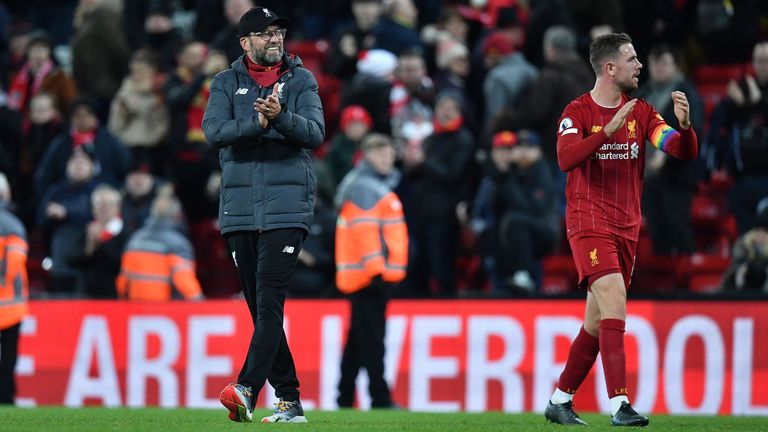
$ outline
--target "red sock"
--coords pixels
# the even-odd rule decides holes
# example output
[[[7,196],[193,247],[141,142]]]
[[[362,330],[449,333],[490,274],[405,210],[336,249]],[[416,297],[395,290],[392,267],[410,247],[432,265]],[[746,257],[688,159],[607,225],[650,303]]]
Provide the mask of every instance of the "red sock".
[[[627,395],[624,341],[625,321],[617,319],[604,319],[600,321],[599,338],[599,342],[607,389],[609,398],[622,395]]]
[[[575,393],[589,372],[594,363],[600,347],[598,338],[591,335],[582,327],[579,333],[573,342],[571,346],[565,367],[559,379],[557,387],[561,390],[568,393]]]

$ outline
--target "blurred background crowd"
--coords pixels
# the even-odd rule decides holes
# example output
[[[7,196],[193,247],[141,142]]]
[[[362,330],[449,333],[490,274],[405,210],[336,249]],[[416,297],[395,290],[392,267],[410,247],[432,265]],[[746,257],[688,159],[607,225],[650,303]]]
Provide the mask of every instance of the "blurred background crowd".
[[[669,93],[677,89],[687,93],[701,147],[700,159],[686,163],[649,150],[643,204],[644,219],[632,287],[634,293],[686,295],[725,292],[768,292],[768,41],[768,3],[755,0],[331,0],[327,1],[173,0],[6,0],[0,6],[0,171],[8,177],[13,195],[7,205],[21,218],[28,230],[30,293],[33,298],[115,298],[122,287],[115,282],[125,262],[142,272],[142,256],[122,260],[133,237],[156,238],[178,234],[168,255],[194,265],[176,290],[188,297],[222,298],[239,294],[238,280],[216,222],[220,176],[217,154],[207,144],[200,128],[211,78],[242,54],[236,34],[239,17],[253,6],[266,7],[291,20],[284,46],[317,76],[326,122],[326,143],[313,154],[318,181],[315,218],[289,290],[294,297],[331,297],[339,295],[334,285],[335,192],[339,182],[360,158],[359,144],[368,133],[386,133],[396,142],[400,181],[395,190],[403,203],[410,239],[408,276],[393,294],[400,297],[556,296],[575,293],[576,277],[563,228],[565,177],[556,162],[556,123],[567,102],[592,88],[594,75],[587,60],[590,39],[608,32],[628,32],[644,67],[637,96],[647,99],[673,127],[677,127]]]

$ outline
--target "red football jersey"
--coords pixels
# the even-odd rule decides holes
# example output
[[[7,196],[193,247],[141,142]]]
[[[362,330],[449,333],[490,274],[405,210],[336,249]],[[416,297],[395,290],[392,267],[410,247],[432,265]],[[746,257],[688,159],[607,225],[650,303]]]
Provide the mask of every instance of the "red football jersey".
[[[609,108],[598,105],[587,92],[573,101],[566,107],[559,121],[557,146],[559,167],[567,172],[566,199],[566,225],[568,237],[583,231],[607,232],[637,241],[641,220],[641,199],[645,158],[645,141],[648,140],[656,148],[677,157],[685,159],[695,158],[697,153],[697,139],[692,127],[680,134],[668,125],[652,106],[643,100],[639,100],[621,128],[609,138],[603,130],[623,104],[631,99],[624,94],[618,107]]]

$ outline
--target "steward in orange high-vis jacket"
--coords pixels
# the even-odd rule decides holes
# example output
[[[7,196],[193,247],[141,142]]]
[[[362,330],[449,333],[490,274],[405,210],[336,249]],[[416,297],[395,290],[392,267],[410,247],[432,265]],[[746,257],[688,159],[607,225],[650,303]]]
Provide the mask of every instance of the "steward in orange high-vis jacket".
[[[194,252],[191,244],[177,229],[181,213],[180,204],[176,198],[166,195],[159,195],[153,203],[150,216],[142,228],[134,233],[129,240],[122,257],[121,271],[116,281],[118,297],[130,300],[149,301],[161,301],[180,298],[191,299],[203,299],[201,288],[195,272]]]
[[[6,208],[11,196],[10,186],[4,174],[0,173],[0,404],[13,404],[15,395],[14,369],[16,365],[20,324],[24,317],[28,312],[28,278],[26,269],[28,246],[24,227],[20,220]]]
[[[392,190],[399,180],[399,174],[394,168],[395,150],[389,137],[379,134],[369,134],[361,144],[363,158],[357,167],[347,174],[340,184],[335,201],[339,211],[336,230],[336,279],[338,290],[350,296],[351,312],[349,332],[342,359],[338,403],[340,407],[351,407],[355,397],[355,380],[361,367],[365,368],[369,377],[369,389],[373,408],[389,408],[394,406],[388,386],[384,379],[384,344],[386,307],[389,287],[405,279],[408,253],[408,237],[401,202]]]

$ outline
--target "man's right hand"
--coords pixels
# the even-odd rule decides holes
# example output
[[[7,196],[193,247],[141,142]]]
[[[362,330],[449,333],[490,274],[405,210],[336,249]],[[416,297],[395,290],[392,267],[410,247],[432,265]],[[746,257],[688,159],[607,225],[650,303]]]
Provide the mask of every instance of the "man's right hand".
[[[603,129],[607,136],[609,137],[616,133],[620,127],[622,127],[625,122],[627,117],[633,110],[637,102],[637,99],[632,99],[622,106],[619,110],[614,116],[611,120]]]
[[[58,203],[54,202],[50,202],[46,209],[46,216],[51,219],[58,220],[62,220],[66,218],[67,214],[66,207]]]

